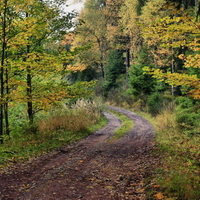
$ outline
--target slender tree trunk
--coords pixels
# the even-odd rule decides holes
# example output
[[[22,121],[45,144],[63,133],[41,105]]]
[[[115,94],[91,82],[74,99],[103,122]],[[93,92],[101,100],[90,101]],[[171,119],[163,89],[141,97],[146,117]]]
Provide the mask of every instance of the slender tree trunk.
[[[9,108],[8,97],[6,97],[6,100],[4,108],[5,118],[5,124],[6,130],[5,130],[7,135],[10,135],[9,119],[9,115],[8,111],[9,113],[8,108]],[[6,93],[8,96],[9,92],[8,79],[9,79],[8,75],[8,71],[7,67],[5,71],[6,79],[5,81],[6,85]]]
[[[174,62],[173,57],[172,55],[171,68],[171,73],[173,74],[175,71],[174,66]],[[171,95],[174,96],[174,85],[172,83],[171,90]]]
[[[3,112],[4,106],[3,106],[4,90],[4,82],[3,78],[4,70],[3,65],[2,65],[0,71],[0,89],[1,93],[0,100],[0,143],[3,143],[3,136],[2,138],[3,134],[3,119],[4,117]],[[2,53],[2,58],[3,56],[3,51]],[[2,64],[2,62],[0,63]]]
[[[30,66],[27,66],[26,70],[27,72],[27,111],[29,119],[30,125],[34,124],[33,123],[33,110],[32,95],[32,79]],[[28,44],[27,49],[27,53],[30,53],[30,47]]]
[[[106,75],[105,68],[103,63],[104,59],[104,55],[103,57],[104,52],[101,44],[101,40],[94,34],[95,38],[96,37],[99,49],[99,50],[101,54],[100,60],[101,60],[100,66],[101,70],[102,78],[104,82],[106,79]]]
[[[128,73],[130,66],[130,51],[127,47],[126,52],[126,82],[128,85],[129,73]]]
[[[104,64],[102,62],[100,65],[101,69],[102,78],[105,82],[105,71]]]
[[[33,123],[33,110],[32,95],[32,81],[31,70],[30,66],[27,66],[26,69],[27,77],[26,75],[27,81],[27,92],[26,90],[27,94],[27,111],[29,120],[29,124],[32,125]],[[27,48],[27,56],[30,52],[30,46],[28,43]],[[30,14],[26,13],[26,17],[29,17],[29,15]]]
[[[2,140],[3,132],[3,126],[4,114],[3,110],[4,112],[4,61],[5,57],[4,59],[5,53],[5,44],[3,41],[2,48],[2,56],[1,61],[0,76],[0,92],[1,90],[0,99],[0,143],[3,143],[3,138]]]
[[[0,143],[3,143],[3,137],[2,139],[3,133],[3,129],[4,111],[4,79],[4,68],[6,52],[6,24],[7,6],[7,0],[5,0],[4,3],[4,9],[2,23],[2,46],[1,59],[0,76],[0,108]]]

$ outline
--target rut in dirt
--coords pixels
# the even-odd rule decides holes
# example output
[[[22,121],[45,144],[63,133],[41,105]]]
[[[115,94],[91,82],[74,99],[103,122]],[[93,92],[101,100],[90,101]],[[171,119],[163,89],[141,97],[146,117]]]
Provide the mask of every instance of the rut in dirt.
[[[154,136],[152,126],[148,121],[132,112],[123,109],[107,106],[108,109],[117,111],[127,116],[134,121],[134,127],[123,137],[117,140],[111,142],[110,139],[114,131],[121,126],[120,120],[113,115],[105,112],[105,115],[109,121],[105,127],[91,135],[80,141],[64,147],[59,150],[43,156],[36,159],[30,163],[16,165],[13,169],[0,175],[0,200],[37,200],[48,200],[52,199],[57,200],[76,200],[80,199],[87,200],[107,200],[111,199],[116,200],[131,199],[136,200],[138,199],[143,200],[147,199],[144,188],[145,184],[144,179],[148,177],[153,166],[157,159],[151,156],[151,152],[153,147],[152,140]]]

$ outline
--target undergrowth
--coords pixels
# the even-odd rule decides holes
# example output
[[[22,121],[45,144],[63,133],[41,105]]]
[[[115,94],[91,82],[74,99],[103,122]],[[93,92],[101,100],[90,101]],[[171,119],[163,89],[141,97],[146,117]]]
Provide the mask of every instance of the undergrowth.
[[[23,161],[31,159],[36,156],[53,150],[59,148],[59,147],[73,142],[85,137],[89,134],[105,125],[107,121],[101,114],[102,105],[92,101],[79,100],[76,103],[69,107],[64,106],[58,110],[49,112],[39,116],[36,121],[34,125],[36,131],[35,133],[29,132],[29,127],[24,124],[24,128],[13,130],[10,135],[4,138],[4,144],[0,145],[0,170],[7,166],[11,165],[16,162]]]
[[[159,169],[157,169],[156,182],[160,186],[160,190],[163,194],[163,199],[180,200],[200,200],[200,136],[197,131],[195,135],[187,132],[180,128],[180,126],[176,119],[177,118],[176,113],[167,107],[158,115],[154,119],[155,126],[157,131],[156,139],[155,140],[157,147],[154,152],[155,153],[162,156],[162,161]],[[200,128],[200,127],[195,127],[196,130]]]

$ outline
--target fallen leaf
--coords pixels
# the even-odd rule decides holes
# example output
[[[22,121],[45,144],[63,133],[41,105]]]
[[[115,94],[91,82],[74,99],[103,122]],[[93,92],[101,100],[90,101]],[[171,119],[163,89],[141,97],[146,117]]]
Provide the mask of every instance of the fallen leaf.
[[[155,196],[157,200],[161,200],[165,198],[164,197],[162,193],[160,192],[155,195],[153,196]]]
[[[111,189],[115,188],[112,186],[106,186],[106,188]]]
[[[135,192],[139,194],[140,194],[144,193],[144,189],[139,189]]]
[[[87,188],[95,188],[92,186],[87,186]]]
[[[154,188],[159,188],[161,186],[159,185],[153,185]]]

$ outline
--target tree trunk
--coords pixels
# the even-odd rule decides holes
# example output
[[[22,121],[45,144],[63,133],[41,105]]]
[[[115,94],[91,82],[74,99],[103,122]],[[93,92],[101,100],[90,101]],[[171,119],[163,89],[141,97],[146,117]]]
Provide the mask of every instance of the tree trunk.
[[[127,47],[126,52],[126,81],[128,84],[129,75],[128,70],[129,72],[130,64],[130,51]]]
[[[32,95],[32,79],[30,66],[27,66],[26,70],[27,72],[27,111],[30,125],[34,124],[33,123],[33,110]],[[27,53],[30,53],[30,47],[28,44],[27,49]]]
[[[32,125],[33,123],[33,110],[32,95],[32,79],[30,66],[28,66],[26,67],[27,77],[26,75],[27,81],[27,92],[26,90],[27,94],[27,111],[29,120],[29,124]],[[30,52],[30,46],[28,43],[27,48],[27,56]],[[29,15],[30,14],[26,13],[26,17],[29,17]]]
[[[3,109],[4,111],[4,67],[5,51],[5,44],[3,41],[2,50],[2,55],[0,74],[0,92],[1,90],[0,99],[0,143],[3,143],[3,138],[2,140],[3,132],[3,126],[4,114]]]
[[[5,118],[5,127],[6,127],[5,131],[7,135],[10,135],[9,118],[9,114],[8,111],[9,113],[8,109],[9,107],[8,103],[9,105],[8,101],[8,97],[6,97],[6,100],[4,108]],[[8,70],[7,67],[5,73],[6,77],[6,81],[5,79],[6,87],[6,93],[8,96],[9,92],[8,79],[9,79],[8,74]]]
[[[7,6],[7,0],[5,0],[4,3],[4,9],[2,23],[2,45],[1,60],[0,77],[0,109],[0,143],[3,143],[3,129],[4,111],[4,79],[4,67],[5,61],[6,43],[6,24]]]

